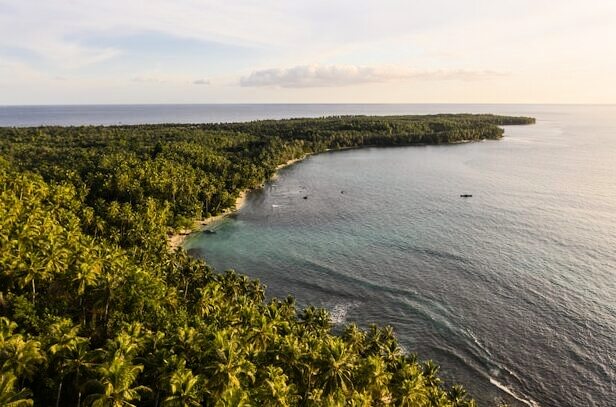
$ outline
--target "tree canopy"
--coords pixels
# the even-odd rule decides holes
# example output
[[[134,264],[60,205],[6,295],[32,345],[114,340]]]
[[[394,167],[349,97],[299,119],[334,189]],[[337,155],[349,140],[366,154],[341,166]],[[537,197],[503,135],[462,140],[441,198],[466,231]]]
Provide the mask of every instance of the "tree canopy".
[[[349,406],[397,405],[404,406],[471,406],[476,404],[460,386],[446,387],[438,376],[437,367],[401,350],[391,328],[346,326],[335,334],[328,311],[316,308],[296,309],[293,298],[266,299],[263,285],[231,270],[220,273],[181,250],[167,251],[167,233],[230,208],[241,191],[259,186],[273,174],[277,165],[309,153],[348,147],[443,143],[503,137],[502,125],[533,123],[534,119],[485,115],[439,115],[435,116],[345,117],[267,121],[231,124],[0,128],[0,405],[182,406],[186,405]]]

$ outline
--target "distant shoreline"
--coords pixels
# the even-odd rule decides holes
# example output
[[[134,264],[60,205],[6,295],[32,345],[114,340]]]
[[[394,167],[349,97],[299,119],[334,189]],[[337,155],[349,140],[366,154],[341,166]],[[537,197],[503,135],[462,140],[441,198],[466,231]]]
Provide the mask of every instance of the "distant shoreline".
[[[290,142],[291,155],[303,155],[299,158],[289,160],[277,166],[270,178],[275,177],[278,170],[302,160],[311,155],[332,151],[371,147],[389,147],[418,146],[465,143],[490,139],[496,140],[503,137],[504,126],[534,124],[536,120],[532,117],[514,116],[500,116],[492,114],[441,114],[437,115],[367,116],[334,116],[311,119],[268,120],[243,123],[200,124],[196,126],[202,131],[259,131],[264,142],[268,140],[267,136],[277,136],[275,143],[282,143],[281,139]],[[221,214],[202,220],[194,221],[192,227],[169,232],[167,240],[168,250],[173,251],[182,246],[189,235],[237,211],[244,203],[248,190],[240,192],[233,207],[224,208]],[[267,179],[258,180],[253,177],[247,185],[258,185],[263,186]],[[269,173],[271,167],[264,166],[262,175]],[[157,128],[172,125],[153,125]],[[217,207],[224,203],[219,201]],[[256,162],[257,167],[263,164]],[[319,135],[319,131],[325,132]]]

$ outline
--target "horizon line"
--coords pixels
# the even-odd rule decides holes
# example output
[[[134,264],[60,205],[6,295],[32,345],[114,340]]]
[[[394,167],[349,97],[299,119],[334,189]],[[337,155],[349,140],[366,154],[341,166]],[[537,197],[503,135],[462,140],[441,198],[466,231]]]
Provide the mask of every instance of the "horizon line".
[[[57,107],[68,106],[72,107],[89,106],[174,106],[215,106],[232,105],[239,106],[243,105],[247,106],[254,105],[308,105],[369,105],[458,105],[462,106],[469,105],[481,106],[500,105],[520,106],[543,105],[566,106],[616,106],[616,103],[576,102],[424,102],[324,102],[227,102],[195,103],[174,102],[170,103],[68,103],[64,104],[60,103],[42,104],[0,104],[0,108],[23,107]]]

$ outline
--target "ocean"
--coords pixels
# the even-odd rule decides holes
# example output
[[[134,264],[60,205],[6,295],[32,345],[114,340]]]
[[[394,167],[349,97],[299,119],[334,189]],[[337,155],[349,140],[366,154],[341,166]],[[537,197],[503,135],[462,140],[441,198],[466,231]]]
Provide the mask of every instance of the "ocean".
[[[346,114],[407,114],[485,112],[537,117],[535,126],[506,126],[503,140],[453,145],[361,149],[319,154],[282,170],[260,190],[249,193],[245,205],[235,215],[210,226],[217,234],[193,234],[184,247],[221,270],[233,268],[265,283],[269,297],[293,294],[301,306],[311,304],[328,308],[338,328],[346,323],[392,325],[404,349],[438,363],[448,384],[462,383],[483,406],[505,401],[513,406],[616,406],[616,186],[616,106],[522,105],[146,105],[118,106],[0,107],[0,126],[157,123],[242,121],[269,118],[312,117]]]

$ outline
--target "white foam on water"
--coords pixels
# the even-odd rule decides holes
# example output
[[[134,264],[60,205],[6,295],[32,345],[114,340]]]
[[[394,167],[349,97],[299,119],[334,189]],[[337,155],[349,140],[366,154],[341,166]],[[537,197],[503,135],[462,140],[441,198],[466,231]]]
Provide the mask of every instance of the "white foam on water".
[[[516,378],[517,380],[521,382],[522,380],[517,374],[505,366],[499,364],[499,368],[500,368],[506,371],[512,376]]]
[[[471,330],[467,329],[466,330],[466,331],[468,334],[473,340],[478,347],[488,355],[491,357],[492,357],[492,355],[488,349],[481,343],[477,337]]]
[[[527,399],[522,397],[518,395],[511,389],[499,382],[495,379],[491,377],[489,377],[490,383],[497,387],[517,400],[531,407],[541,407],[538,403],[531,399]]]
[[[346,318],[349,310],[356,305],[353,303],[339,303],[334,305],[334,306],[330,308],[330,317],[333,324],[343,324],[346,322]]]
[[[530,406],[535,407],[540,406],[535,401],[521,397],[515,394],[512,390],[496,380],[492,376],[500,376],[501,369],[505,371],[513,377],[515,377],[519,382],[521,379],[517,374],[507,367],[495,362],[491,360],[492,355],[489,351],[480,341],[474,333],[470,330],[466,329],[467,334],[471,337],[477,346],[488,355],[490,356],[489,360],[491,364],[496,364],[497,368],[490,369],[491,376],[488,376],[491,383],[511,396],[524,403]]]
[[[402,344],[398,344],[399,347],[401,351],[404,355],[408,355],[410,353],[408,349],[403,345]]]

